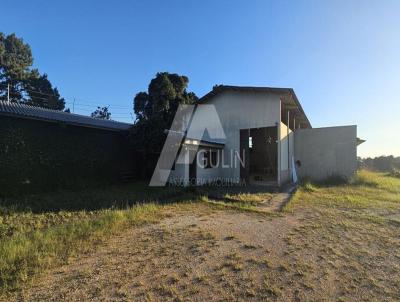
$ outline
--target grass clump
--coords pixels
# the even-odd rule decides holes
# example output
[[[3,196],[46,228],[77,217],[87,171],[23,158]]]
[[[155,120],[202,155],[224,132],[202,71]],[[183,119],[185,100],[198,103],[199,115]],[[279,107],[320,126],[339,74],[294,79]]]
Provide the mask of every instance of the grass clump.
[[[226,199],[235,202],[245,203],[249,203],[255,205],[262,202],[270,200],[272,198],[273,194],[269,193],[265,192],[267,193],[249,193],[229,194],[225,194],[224,197]]]
[[[351,181],[352,186],[353,185],[364,186],[368,187],[377,188],[378,187],[378,183],[375,175],[370,174],[368,171],[362,170],[364,171],[359,171],[353,178]]]
[[[204,202],[212,205],[219,209],[223,209],[223,208],[246,212],[253,212],[263,214],[265,215],[270,214],[260,211],[260,209],[253,205],[254,204],[243,202],[224,202],[220,201],[210,200],[207,197],[206,201],[205,199],[200,200]]]
[[[304,183],[301,187],[304,191],[309,192],[316,192],[318,189],[315,184],[314,184],[309,181],[308,181]]]

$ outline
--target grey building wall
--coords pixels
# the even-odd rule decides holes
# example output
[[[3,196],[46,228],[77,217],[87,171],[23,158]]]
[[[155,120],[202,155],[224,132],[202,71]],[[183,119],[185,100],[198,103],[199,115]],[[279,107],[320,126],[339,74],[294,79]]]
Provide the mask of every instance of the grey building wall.
[[[278,94],[231,92],[227,92],[217,95],[206,103],[214,105],[219,117],[226,136],[223,154],[224,159],[219,168],[210,169],[207,173],[210,177],[220,177],[231,181],[235,180],[240,181],[240,163],[237,158],[240,153],[240,129],[245,129],[267,127],[275,126],[280,123],[280,97]]]
[[[197,172],[198,182],[203,183],[209,180],[221,179],[232,182],[240,182],[240,129],[245,129],[278,126],[280,122],[280,95],[272,93],[225,92],[215,96],[206,103],[208,105],[214,105],[219,119],[220,120],[216,121],[208,116],[209,112],[206,108],[198,107],[195,118],[206,122],[206,127],[211,130],[217,128],[220,124],[224,131],[225,139],[222,140],[225,144],[224,148],[219,151],[220,160],[217,168],[205,169],[198,167]],[[170,173],[170,178],[189,178],[188,165],[186,167],[182,167]],[[196,129],[191,129],[191,133],[190,137],[198,138],[202,136],[204,123],[199,123],[199,128],[200,134],[196,133]],[[214,140],[216,139],[207,135],[202,138]]]
[[[300,179],[307,177],[313,180],[322,180],[332,176],[339,176],[347,178],[351,177],[355,172],[357,168],[357,129],[355,125],[353,126],[346,126],[306,129],[299,129],[294,132],[294,139],[295,161],[299,160],[302,163],[300,167],[296,165],[296,171]]]

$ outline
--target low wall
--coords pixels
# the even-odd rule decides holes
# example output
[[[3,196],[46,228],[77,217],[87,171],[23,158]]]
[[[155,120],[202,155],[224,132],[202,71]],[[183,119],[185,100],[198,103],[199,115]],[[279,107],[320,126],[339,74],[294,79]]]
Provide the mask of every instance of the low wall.
[[[351,177],[355,172],[357,168],[357,130],[356,126],[340,126],[338,127],[333,127],[306,129],[300,129],[295,131],[295,147],[294,145],[295,160],[301,165],[296,165],[296,170],[299,178],[309,178],[315,180],[323,180],[329,177],[336,176],[347,178]]]

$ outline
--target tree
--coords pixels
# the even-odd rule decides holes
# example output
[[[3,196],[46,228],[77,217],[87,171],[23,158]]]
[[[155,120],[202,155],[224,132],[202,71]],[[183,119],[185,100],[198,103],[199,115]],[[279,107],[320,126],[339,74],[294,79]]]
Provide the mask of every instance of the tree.
[[[41,75],[35,70],[31,72],[31,76],[24,81],[25,84],[24,87],[27,91],[28,99],[26,99],[26,103],[30,105],[57,110],[63,110],[65,107],[65,102],[64,98],[61,98],[57,88],[53,88],[52,85],[48,79],[46,74]]]
[[[395,169],[400,169],[400,157],[395,157],[391,155],[389,156],[381,156],[373,158],[368,157],[368,158],[363,159],[359,158],[359,167],[377,171],[388,172],[389,172]]]
[[[111,111],[110,113],[108,107],[102,107],[98,106],[96,110],[92,113],[91,112],[91,117],[101,119],[110,120],[111,116]]]
[[[145,176],[149,176],[153,171],[157,157],[151,155],[156,155],[160,153],[166,137],[165,130],[170,128],[177,109],[180,104],[194,104],[198,99],[193,92],[187,92],[187,87],[190,80],[185,76],[181,76],[177,74],[171,74],[167,72],[156,73],[156,77],[151,80],[147,92],[138,92],[134,98],[133,105],[136,116],[136,120],[131,132],[131,140],[137,150],[145,163],[149,163],[144,172]]]
[[[164,121],[169,127],[177,109],[180,104],[193,104],[197,99],[194,93],[185,91],[189,82],[188,77],[175,74],[171,74],[167,72],[160,72],[162,73],[157,73],[155,78],[151,80],[148,88],[148,92],[139,92],[134,99],[134,111],[136,115],[137,121],[159,119]]]
[[[23,40],[18,38],[13,34],[6,36],[0,32],[0,94],[3,100],[7,97],[7,90],[10,89],[10,101],[21,101],[23,97],[23,81],[28,77],[30,72],[29,69],[33,62],[32,54],[29,45],[24,43]]]
[[[38,106],[58,110],[62,110],[65,106],[65,100],[61,98],[57,88],[54,88],[48,79],[46,74],[41,75],[37,69],[32,69],[33,59],[30,46],[21,39],[12,34],[7,36],[0,32],[0,100],[6,100],[8,97],[8,88],[9,90],[9,98],[11,102],[20,102],[29,104],[34,106]]]

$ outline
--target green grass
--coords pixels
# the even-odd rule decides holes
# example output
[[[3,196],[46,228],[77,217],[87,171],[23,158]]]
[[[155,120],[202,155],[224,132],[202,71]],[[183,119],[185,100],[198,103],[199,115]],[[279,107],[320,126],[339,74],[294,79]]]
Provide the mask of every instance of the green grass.
[[[0,242],[0,289],[5,290],[9,290],[17,288],[31,277],[38,273],[55,265],[67,262],[69,258],[77,252],[81,252],[93,246],[94,241],[108,236],[129,225],[140,225],[146,223],[154,222],[160,219],[163,215],[161,210],[163,206],[150,203],[148,204],[138,205],[125,210],[101,210],[96,213],[94,218],[91,215],[85,216],[85,213],[72,213],[73,216],[77,215],[77,218],[70,222],[66,223],[52,225],[46,228],[40,228],[34,227],[30,230],[25,224],[22,229],[10,236],[3,237]]]
[[[390,176],[386,173],[379,173],[361,170],[348,183],[340,185],[331,183],[319,184],[309,182],[302,184],[284,209],[286,213],[296,216],[301,223],[290,233],[286,235],[285,239],[289,246],[288,253],[292,258],[290,263],[296,263],[296,275],[305,279],[307,287],[319,285],[307,276],[314,272],[323,272],[327,276],[340,276],[340,282],[334,283],[341,295],[331,300],[342,300],[340,296],[347,297],[345,301],[360,300],[356,289],[364,287],[372,290],[362,298],[373,301],[385,299],[396,300],[398,296],[398,285],[392,277],[399,274],[398,262],[400,258],[397,256],[400,246],[398,238],[400,223],[400,179]],[[298,263],[307,263],[312,269],[299,268]]]
[[[179,211],[181,205],[196,201],[202,198],[192,189],[168,187],[164,188],[151,188],[142,182],[131,185],[121,185],[75,192],[68,191],[33,195],[1,200],[0,209],[0,292],[5,292],[17,289],[37,275],[50,268],[67,262],[70,258],[87,250],[91,250],[96,243],[131,225],[140,225],[144,223],[156,222],[165,215],[165,208],[173,206],[175,211]],[[238,210],[253,211],[254,207],[249,203],[243,202],[234,202],[228,206]],[[224,208],[224,205],[210,205],[212,209]]]
[[[142,182],[137,184],[113,186],[107,188],[89,189],[85,191],[48,193],[1,200],[0,209],[0,291],[9,291],[17,288],[37,274],[49,268],[66,262],[74,255],[90,249],[99,241],[130,225],[137,225],[158,221],[164,214],[165,204],[171,205],[177,201],[191,201],[196,200],[196,196],[188,190],[183,188],[150,188]]]
[[[197,195],[189,189],[175,188],[149,188],[141,183],[133,186],[116,186],[94,190],[36,195],[19,199],[3,200],[0,207],[0,291],[4,292],[17,289],[45,270],[68,262],[71,258],[93,248],[96,244],[130,226],[156,222],[165,217],[172,211],[176,213],[181,209],[186,211],[191,201],[201,201],[211,209],[229,209],[250,212],[260,212],[253,203],[269,196],[253,194],[232,195],[237,201],[230,202],[216,202]],[[348,235],[349,230],[358,236],[360,230],[367,234],[376,234],[380,228],[392,231],[400,226],[400,179],[386,174],[366,171],[360,171],[348,184],[328,183],[318,184],[307,182],[300,186],[289,203],[283,208],[284,212],[294,212],[304,210],[312,214],[307,223],[307,230],[321,237],[314,239],[317,243],[333,234]],[[304,236],[305,230],[299,228],[299,237]],[[373,238],[386,239],[382,234]],[[390,236],[386,241],[392,240]]]
[[[400,205],[400,179],[388,176],[384,173],[379,173],[361,170],[346,184],[334,185],[336,184],[319,184],[308,182],[301,185],[288,204],[284,207],[284,211],[293,211],[298,207],[317,207],[342,208],[356,210],[380,210],[390,211],[392,209],[398,209]]]
[[[152,201],[161,202],[169,202],[181,199],[183,195],[189,196],[194,194],[190,188],[174,187],[149,187],[145,182],[139,182],[135,183],[114,185],[94,188],[92,187],[84,190],[70,191],[61,191],[39,194],[24,195],[20,197],[0,197],[0,205],[4,208],[0,211],[23,212],[29,209],[33,213],[62,211],[95,210],[109,208],[125,208],[140,203]]]

